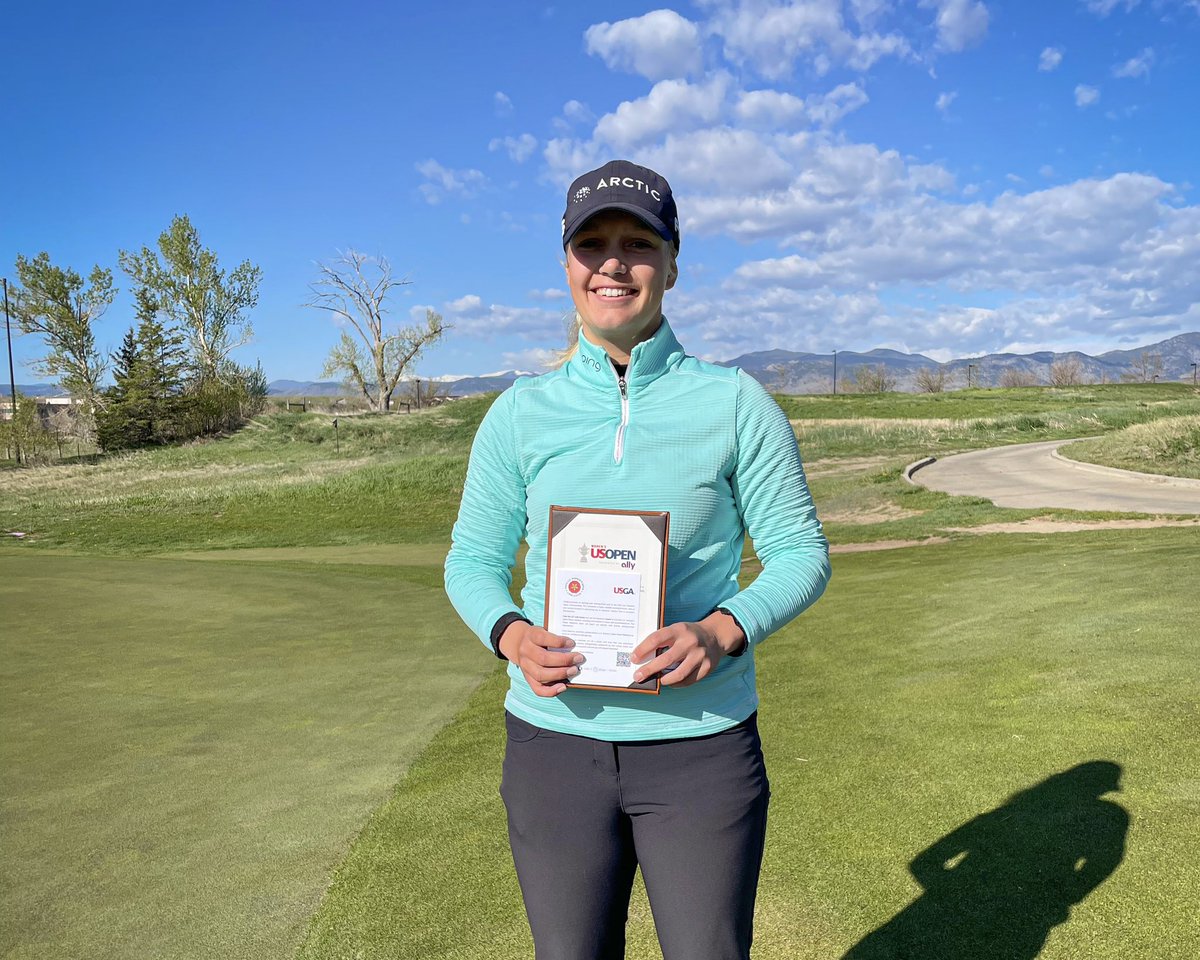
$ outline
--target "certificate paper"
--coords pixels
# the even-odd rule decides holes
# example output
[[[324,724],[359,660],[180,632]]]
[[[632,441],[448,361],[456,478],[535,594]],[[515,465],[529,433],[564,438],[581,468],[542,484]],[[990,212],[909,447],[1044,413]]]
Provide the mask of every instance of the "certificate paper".
[[[547,564],[545,629],[573,640],[577,651],[586,658],[577,677],[569,682],[572,688],[626,690],[656,694],[660,690],[658,677],[638,683],[632,677],[638,665],[632,663],[631,652],[645,637],[662,626],[666,571],[666,549],[669,519],[668,514],[594,510],[553,506],[550,512],[550,536]]]

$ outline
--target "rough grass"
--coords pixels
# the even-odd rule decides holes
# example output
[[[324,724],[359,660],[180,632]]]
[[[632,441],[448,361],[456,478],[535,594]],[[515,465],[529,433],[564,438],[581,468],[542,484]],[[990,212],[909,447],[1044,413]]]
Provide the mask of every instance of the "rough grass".
[[[0,530],[22,532],[27,546],[125,554],[151,554],[169,550],[445,542],[463,485],[469,443],[492,398],[481,396],[413,415],[340,417],[336,438],[329,415],[287,413],[265,416],[232,437],[177,448],[142,451],[87,464],[0,470]],[[902,467],[915,459],[1006,443],[1098,434],[1169,416],[1200,415],[1200,396],[1178,385],[1120,385],[1068,389],[977,390],[938,395],[862,395],[779,399],[794,420],[805,461],[818,464],[812,488],[819,508],[838,520],[828,524],[832,540],[844,542],[938,536],[943,529],[1019,518],[984,501],[914,490],[899,478]],[[1055,517],[1079,518],[1073,511],[1052,511]]]
[[[1200,479],[1200,415],[1167,418],[1135,425],[1097,439],[1081,441],[1059,451],[1073,459],[1123,469],[1196,479]]]
[[[834,579],[824,600],[760,650],[763,733],[773,787],[772,814],[758,916],[755,957],[784,960],[879,957],[1123,960],[1128,957],[1192,957],[1200,950],[1200,929],[1189,921],[1200,870],[1190,852],[1200,798],[1192,772],[1200,761],[1200,677],[1187,667],[1200,653],[1193,613],[1178,601],[1192,589],[1198,541],[1191,530],[994,538],[962,544],[836,558]],[[463,712],[437,737],[371,821],[339,869],[299,955],[306,960],[347,957],[516,958],[530,955],[496,792],[503,746],[503,678],[497,675],[477,691]],[[955,855],[964,851],[973,866],[925,893],[910,871],[910,861],[944,838]],[[1109,761],[1120,768],[1122,791],[1099,796],[1067,773],[1087,761]],[[631,915],[631,960],[659,957],[645,900],[637,899]],[[1077,905],[1061,899],[1081,861],[1098,870],[1098,885]],[[923,939],[916,952],[896,952],[897,930]],[[1049,935],[1045,950],[1029,952],[1027,943]],[[988,874],[985,886],[973,882],[974,863]]]

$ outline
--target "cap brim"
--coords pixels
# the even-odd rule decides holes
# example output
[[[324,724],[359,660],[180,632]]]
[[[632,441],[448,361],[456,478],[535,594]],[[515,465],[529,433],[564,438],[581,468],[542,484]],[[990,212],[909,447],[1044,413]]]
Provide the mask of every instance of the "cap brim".
[[[658,218],[636,204],[615,201],[598,208],[588,210],[586,214],[573,224],[568,225],[563,237],[563,243],[564,247],[569,244],[574,235],[591,219],[597,215],[609,210],[618,210],[628,213],[643,222],[669,243],[675,244],[675,239],[671,230]]]

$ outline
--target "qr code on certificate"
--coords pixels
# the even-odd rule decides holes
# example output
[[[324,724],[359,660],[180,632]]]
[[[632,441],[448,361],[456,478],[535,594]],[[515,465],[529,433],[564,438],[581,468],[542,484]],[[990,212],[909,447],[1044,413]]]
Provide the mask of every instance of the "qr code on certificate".
[[[626,652],[616,652],[616,665],[619,667],[627,667],[631,665],[630,657],[630,653]]]

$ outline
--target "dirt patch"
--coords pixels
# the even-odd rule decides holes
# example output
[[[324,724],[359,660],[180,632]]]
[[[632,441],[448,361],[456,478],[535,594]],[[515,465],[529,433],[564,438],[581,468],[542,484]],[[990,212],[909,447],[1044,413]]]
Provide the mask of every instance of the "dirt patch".
[[[804,462],[805,475],[811,478],[836,475],[860,473],[875,469],[889,463],[894,462],[895,458],[887,456],[844,458],[827,458]]]
[[[1144,529],[1170,527],[1190,527],[1200,530],[1200,518],[1184,520],[1161,518],[1095,521],[1064,521],[1045,518],[1032,518],[1022,521],[993,523],[970,527],[945,527],[942,532],[975,535],[1014,533],[1063,533],[1110,529]],[[948,537],[934,536],[920,540],[887,540],[858,543],[833,544],[830,548],[831,554],[864,552],[933,545],[950,542]]]
[[[823,522],[839,523],[849,525],[862,525],[906,519],[922,515],[923,511],[907,509],[894,504],[887,503],[875,505],[866,509],[829,510],[820,512],[820,517]]]
[[[946,537],[932,537],[922,540],[887,540],[858,543],[835,544],[830,547],[830,554],[855,553],[888,550],[908,547],[934,545],[949,542]]]
[[[945,527],[945,532],[983,535],[998,533],[1055,533],[1110,529],[1144,529],[1164,527],[1192,527],[1200,529],[1200,519],[1184,520],[1161,518],[1095,521],[1067,521],[1044,518],[1032,518],[1022,521],[993,523],[970,527]]]

